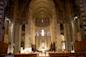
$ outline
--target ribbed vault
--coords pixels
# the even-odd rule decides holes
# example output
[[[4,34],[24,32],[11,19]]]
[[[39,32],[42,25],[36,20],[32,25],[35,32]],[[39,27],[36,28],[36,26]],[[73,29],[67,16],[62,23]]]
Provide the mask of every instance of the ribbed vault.
[[[41,27],[48,26],[50,23],[50,19],[52,19],[54,11],[55,11],[55,8],[53,0],[32,0],[30,4],[30,10],[32,14],[33,19],[35,19],[35,22],[36,26],[43,26]]]
[[[67,11],[71,10],[69,9],[73,7],[72,6],[69,8],[67,7],[66,7],[69,2],[69,5],[73,3],[74,2],[70,2],[73,0],[8,0],[9,2],[6,8],[5,14],[6,12],[5,16],[6,16],[13,21],[15,20],[16,21],[22,24],[23,23],[29,23],[27,21],[29,18],[28,17],[31,11],[31,17],[32,15],[33,19],[37,19],[38,21],[38,18],[43,25],[42,20],[47,19],[52,19],[53,14],[54,16],[53,12],[57,13],[56,14],[57,19],[57,23],[59,23],[68,22],[69,20],[70,19],[66,20],[67,19],[65,15],[67,15],[68,14],[69,17],[69,14],[67,13],[70,13]],[[74,11],[73,13],[75,14]],[[43,26],[45,26],[44,24]]]

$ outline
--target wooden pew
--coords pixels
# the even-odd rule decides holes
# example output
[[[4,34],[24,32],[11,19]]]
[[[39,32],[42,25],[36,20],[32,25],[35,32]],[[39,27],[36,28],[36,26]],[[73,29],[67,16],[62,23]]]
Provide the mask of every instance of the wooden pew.
[[[29,54],[17,54],[13,56],[15,57],[37,57],[37,54],[31,53]]]
[[[0,57],[5,57],[5,54],[0,54]]]
[[[68,57],[70,55],[67,53],[49,53],[49,56],[52,57]]]
[[[75,52],[86,52],[86,41],[76,41],[74,44]]]
[[[49,53],[50,57],[86,57],[86,53]]]
[[[29,53],[31,54],[21,54],[9,55],[6,54],[0,55],[0,57],[10,57],[8,56],[13,57],[37,57],[37,54]]]
[[[0,42],[0,55],[5,54],[7,54],[8,44],[3,42]]]

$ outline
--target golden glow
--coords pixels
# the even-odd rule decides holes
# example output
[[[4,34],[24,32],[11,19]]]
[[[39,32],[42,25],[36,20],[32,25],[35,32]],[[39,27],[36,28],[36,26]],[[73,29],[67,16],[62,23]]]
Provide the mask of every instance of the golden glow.
[[[26,54],[31,53],[32,52],[32,48],[27,48],[23,49],[21,46],[21,53]]]
[[[44,36],[45,34],[43,28],[41,31],[41,36]]]

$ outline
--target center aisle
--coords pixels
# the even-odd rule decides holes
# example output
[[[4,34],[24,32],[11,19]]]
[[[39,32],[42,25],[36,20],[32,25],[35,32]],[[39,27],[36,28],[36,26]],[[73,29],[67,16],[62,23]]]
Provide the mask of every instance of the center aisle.
[[[40,57],[50,57],[48,56],[37,56]]]
[[[49,54],[47,53],[38,53],[40,54],[36,57],[49,57]]]

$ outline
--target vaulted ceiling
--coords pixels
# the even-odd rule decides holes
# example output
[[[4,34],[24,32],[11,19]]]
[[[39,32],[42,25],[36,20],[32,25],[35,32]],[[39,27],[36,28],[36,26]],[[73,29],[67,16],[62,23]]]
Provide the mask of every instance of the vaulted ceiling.
[[[73,13],[73,0],[9,0],[8,3],[8,5],[6,9],[6,16],[10,18],[12,20],[16,20],[18,22],[22,23],[26,23],[28,18],[29,11],[29,7],[31,9],[33,13],[32,12],[32,16],[36,19],[42,19],[42,21],[41,21],[42,23],[45,19],[49,19],[52,18],[52,14],[54,10],[55,12],[57,17],[57,21],[58,23],[61,22],[61,24],[64,20],[65,16],[66,13],[66,15],[70,15],[71,13],[70,14],[71,10]],[[48,20],[47,21],[48,23]]]

